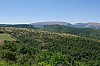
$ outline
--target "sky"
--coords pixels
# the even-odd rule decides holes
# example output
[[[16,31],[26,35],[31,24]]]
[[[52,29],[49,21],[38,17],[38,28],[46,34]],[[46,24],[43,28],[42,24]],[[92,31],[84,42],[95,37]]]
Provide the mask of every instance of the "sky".
[[[0,0],[0,24],[27,24],[36,22],[51,21],[62,21],[72,23],[78,23],[93,22],[100,22],[100,0]]]

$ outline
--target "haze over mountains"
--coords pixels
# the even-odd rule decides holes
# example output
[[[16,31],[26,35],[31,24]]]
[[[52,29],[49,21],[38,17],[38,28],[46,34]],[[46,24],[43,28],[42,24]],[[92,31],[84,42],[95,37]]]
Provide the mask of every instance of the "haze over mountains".
[[[74,27],[79,28],[89,28],[100,29],[100,23],[94,22],[89,22],[87,23],[77,23],[73,25]]]
[[[34,25],[36,27],[41,27],[47,25],[56,25],[54,24],[62,25],[70,27],[81,28],[89,28],[100,29],[100,23],[94,22],[82,23],[77,23],[73,24],[66,22],[36,22],[38,23],[33,23],[30,25]]]
[[[41,27],[47,25],[57,25],[55,24],[61,25],[73,27],[71,26],[73,25],[67,22],[63,22],[53,21],[55,22],[51,21],[53,22],[41,22],[33,23],[31,24],[37,27]]]

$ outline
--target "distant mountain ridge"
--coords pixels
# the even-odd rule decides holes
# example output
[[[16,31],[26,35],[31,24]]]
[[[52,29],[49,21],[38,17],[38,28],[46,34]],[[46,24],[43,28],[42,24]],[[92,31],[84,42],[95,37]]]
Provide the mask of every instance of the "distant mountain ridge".
[[[100,29],[100,23],[94,22],[89,22],[87,23],[77,23],[73,25],[74,27],[79,28],[89,28]]]
[[[72,24],[67,22],[55,21],[49,21],[47,22],[39,22],[28,24],[13,24],[15,25],[9,24],[0,24],[0,26],[11,27],[29,27],[29,28],[33,27],[31,28],[36,27],[42,27],[46,25],[61,25],[75,28],[87,28],[100,29],[100,23],[94,22],[82,23],[78,23]]]
[[[72,27],[72,24],[65,22],[59,22],[53,21],[55,22],[42,22],[32,23],[30,23],[36,27],[41,27],[47,25],[62,25]]]
[[[43,22],[31,23],[31,25],[34,25],[36,27],[41,27],[47,25],[54,25],[59,24],[57,25],[62,25],[70,27],[81,28],[87,28],[100,29],[100,23],[94,22],[82,23],[77,23],[73,24],[66,22],[57,22],[53,21],[55,22]]]

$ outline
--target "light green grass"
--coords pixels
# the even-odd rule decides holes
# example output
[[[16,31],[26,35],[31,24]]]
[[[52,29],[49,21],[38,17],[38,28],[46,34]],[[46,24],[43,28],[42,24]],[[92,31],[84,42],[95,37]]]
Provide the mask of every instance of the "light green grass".
[[[11,38],[12,37],[8,34],[0,34],[0,40],[4,40],[15,41],[15,39]]]

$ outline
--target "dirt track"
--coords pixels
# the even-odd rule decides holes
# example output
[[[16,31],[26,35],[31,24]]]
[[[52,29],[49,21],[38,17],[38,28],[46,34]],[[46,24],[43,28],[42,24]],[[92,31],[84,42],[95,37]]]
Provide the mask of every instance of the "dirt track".
[[[5,42],[3,40],[0,40],[0,45],[1,45]]]

